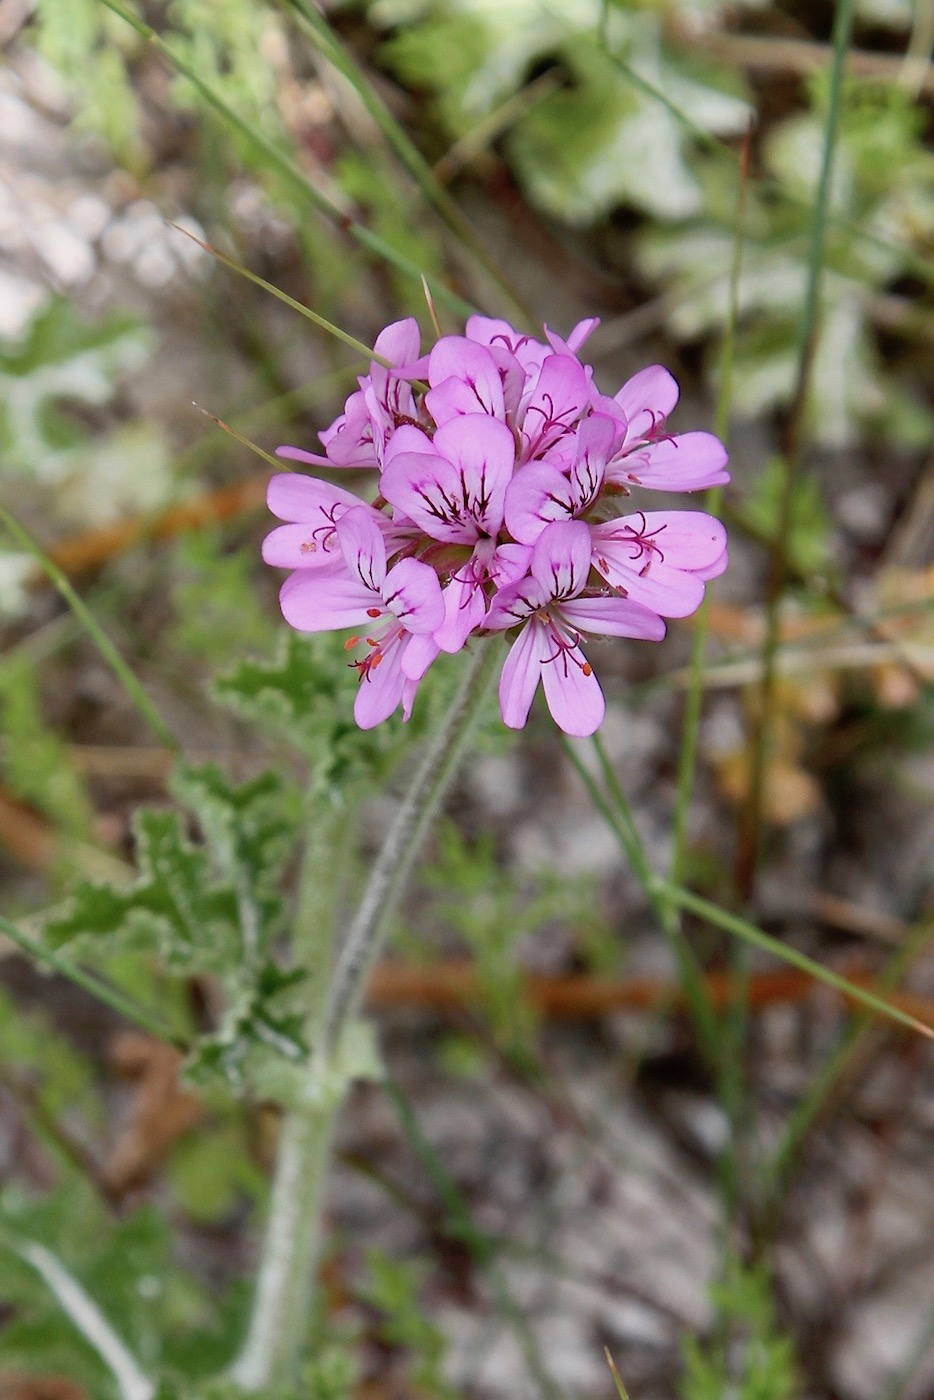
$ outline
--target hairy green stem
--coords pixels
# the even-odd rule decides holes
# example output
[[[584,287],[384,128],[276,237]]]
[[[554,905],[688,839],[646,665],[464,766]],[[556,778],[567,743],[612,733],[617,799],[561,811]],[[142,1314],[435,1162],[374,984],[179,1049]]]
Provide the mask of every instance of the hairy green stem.
[[[333,977],[323,1029],[323,1048],[328,1054],[339,1039],[342,1028],[357,1007],[368,972],[408,878],[411,866],[442,798],[463,757],[475,718],[484,700],[500,657],[495,638],[478,643],[459,691],[455,697],[443,723],[429,747],[390,828],[374,866],[356,918],[349,931]]]
[[[244,1392],[254,1394],[291,1382],[301,1357],[320,1243],[324,1193],[333,1127],[343,1094],[326,1086],[343,1031],[359,1004],[368,972],[387,929],[429,825],[466,750],[473,724],[486,696],[500,653],[493,640],[477,645],[460,688],[425,755],[387,833],[329,982],[314,989],[309,1024],[313,1047],[301,1101],[289,1110],[283,1125],[254,1302],[245,1344],[229,1375]],[[321,967],[329,965],[336,874],[333,844],[339,833],[325,826],[310,833],[300,906],[297,945],[307,958],[310,975],[321,977]],[[329,894],[315,897],[315,874],[320,875]]]

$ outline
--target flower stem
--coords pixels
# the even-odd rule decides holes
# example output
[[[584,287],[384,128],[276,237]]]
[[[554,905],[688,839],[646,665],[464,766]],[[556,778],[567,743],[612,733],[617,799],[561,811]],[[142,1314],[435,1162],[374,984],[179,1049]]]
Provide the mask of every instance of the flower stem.
[[[341,1030],[358,1005],[369,970],[406,883],[414,859],[421,846],[428,827],[464,755],[474,721],[485,698],[500,654],[491,638],[477,644],[471,662],[444,721],[427,750],[391,826],[375,864],[355,920],[350,929],[340,955],[331,985],[323,1026],[323,1049],[328,1054],[340,1037]]]
[[[342,1096],[323,1089],[334,1051],[361,999],[367,974],[387,929],[429,825],[466,750],[473,723],[485,699],[500,653],[490,640],[478,643],[460,688],[427,751],[396,814],[372,870],[361,904],[344,942],[329,986],[318,996],[309,1021],[313,1050],[307,1069],[304,1099],[290,1108],[284,1119],[252,1312],[244,1346],[228,1375],[245,1393],[256,1394],[293,1381],[308,1329],[308,1315],[321,1236],[324,1193],[333,1129]],[[318,966],[308,966],[311,977],[319,977],[330,956],[323,924],[333,929],[333,906],[328,901],[313,910],[315,929],[300,931],[297,942]],[[326,832],[310,836],[303,886],[314,887],[308,861],[321,870],[330,888],[334,880],[334,851],[326,860]]]

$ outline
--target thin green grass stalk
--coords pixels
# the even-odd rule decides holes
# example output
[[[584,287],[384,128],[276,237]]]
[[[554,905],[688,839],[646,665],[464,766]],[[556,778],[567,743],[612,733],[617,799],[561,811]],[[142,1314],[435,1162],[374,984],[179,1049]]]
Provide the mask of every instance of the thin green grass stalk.
[[[455,201],[440,183],[417,147],[390,112],[359,65],[320,12],[305,0],[287,0],[288,7],[296,13],[301,28],[325,57],[351,85],[365,108],[394,152],[416,183],[426,203],[434,210],[508,302],[509,306],[530,327],[533,321],[531,312],[488,253],[485,245],[465,218]]]
[[[930,1039],[934,1039],[934,1029],[887,1001],[819,963],[781,940],[770,935],[744,919],[732,914],[700,896],[662,880],[654,880],[655,890],[660,898],[692,913],[712,924],[779,958],[868,1009]]]
[[[417,281],[423,272],[408,258],[357,220],[315,185],[285,150],[243,119],[217,90],[147,23],[114,0],[99,0],[133,28],[144,40],[158,50],[173,68],[191,82],[205,100],[224,120],[237,129],[306,200],[369,251]],[[432,280],[432,289],[436,297],[462,318],[475,310],[440,281]]]
[[[604,1354],[620,1400],[629,1400],[628,1394],[622,1380],[614,1360],[608,1348],[604,1347]]]
[[[720,1157],[719,1173],[725,1210],[728,1237],[739,1194],[740,1168],[738,1159],[744,1096],[742,1048],[747,1019],[749,956],[745,944],[731,944],[732,977],[730,1004],[724,1021],[726,1033],[719,1061],[718,1093],[731,1128],[728,1144]],[[695,619],[688,686],[686,691],[678,765],[670,880],[677,885],[683,881],[689,818],[696,776],[709,630],[710,591],[709,587]],[[713,430],[726,444],[728,440],[739,307],[739,292],[742,267],[752,131],[751,123],[744,140],[738,175],[736,211],[728,289],[728,303],[719,368],[719,385]],[[718,486],[705,495],[705,509],[719,517],[724,493]]]
[[[617,780],[601,742],[595,737],[593,743],[609,794],[601,788],[583,763],[573,744],[564,740],[565,751],[594,804],[616,836],[674,953],[681,981],[702,1049],[710,1062],[716,1064],[719,1052],[716,1020],[694,954],[679,933],[676,912],[655,894],[656,879],[624,794]]]
[[[46,966],[84,990],[128,1021],[138,1026],[149,1034],[173,1045],[184,1052],[188,1047],[162,1018],[140,1006],[117,990],[24,932],[4,917],[0,916],[0,932],[37,962]]]
[[[863,1012],[852,1021],[834,1051],[825,1062],[792,1113],[777,1145],[763,1169],[764,1189],[767,1206],[773,1203],[781,1187],[785,1184],[790,1167],[802,1143],[822,1111],[829,1096],[850,1067],[874,1025],[874,1018]],[[878,985],[883,990],[894,989],[907,971],[928,945],[934,933],[934,922],[928,920],[915,929],[889,960],[879,976]]]
[[[664,903],[685,909],[712,924],[777,957],[867,1008],[933,1040],[934,1029],[897,1007],[829,969],[779,939],[773,937],[754,925],[694,893],[654,876],[649,869],[645,890],[654,910]],[[632,858],[632,835],[620,820],[613,806],[569,744],[567,750],[571,761],[596,807],[617,837],[625,853]],[[636,832],[638,848],[635,868],[641,882],[648,863]],[[715,1037],[720,1033],[712,1013],[708,1032]],[[694,973],[700,981],[704,1001],[710,1005],[695,962]]]
[[[275,457],[268,453],[257,444],[231,427],[222,419],[193,401],[193,406],[227,435],[263,460],[277,471],[294,471],[295,469],[290,463]]]
[[[45,552],[39,544],[12,513],[0,504],[0,519],[19,544],[33,556],[42,570],[53,584],[96,646],[141,715],[166,746],[178,753],[180,745],[143,687],[61,569]]]
[[[803,429],[818,331],[819,308],[834,157],[842,103],[844,69],[853,21],[853,0],[838,0],[833,31],[833,60],[820,173],[814,204],[808,272],[798,350],[796,387],[787,418],[782,488],[767,587],[766,632],[763,647],[763,679],[760,689],[757,722],[752,738],[752,762],[748,799],[741,814],[735,875],[737,887],[745,899],[752,894],[762,837],[765,786],[772,735],[780,635],[780,612],[788,574],[786,551],[791,522],[795,489],[800,472]]]
[[[448,147],[447,151],[432,167],[432,175],[440,184],[450,180],[488,147],[493,140],[503,134],[521,118],[562,86],[561,80],[554,70],[548,69],[494,108]]]
[[[336,339],[349,346],[369,362],[374,360],[385,368],[392,369],[391,363],[373,350],[329,320],[323,317],[260,276],[229,255],[177,224],[167,221],[172,228],[190,239],[205,252],[244,278],[284,303]]]
[[[628,800],[600,738],[597,734],[593,742],[610,800],[622,818],[629,832],[633,850],[636,854],[637,872],[661,926],[674,952],[684,993],[702,1047],[713,1067],[719,1063],[721,1053],[716,1015],[707,993],[701,969],[691,948],[681,932],[679,917],[674,909],[657,899],[654,890],[656,882],[649,858],[636,823]]]
[[[546,1400],[562,1400],[563,1392],[548,1372],[536,1338],[521,1309],[516,1303],[496,1262],[498,1242],[475,1224],[467,1202],[422,1131],[413,1108],[397,1083],[389,1079],[384,1086],[385,1092],[395,1107],[407,1137],[447,1211],[446,1229],[468,1248],[473,1259],[486,1276],[500,1313],[509,1320],[530,1373]]]
[[[690,682],[686,693],[674,815],[673,850],[670,872],[672,883],[682,881],[688,821],[695,780],[709,628],[709,588],[695,618],[690,668]],[[727,310],[719,369],[719,388],[715,410],[714,431],[721,440],[728,444],[736,338],[739,313],[739,290],[742,265],[752,129],[746,134],[739,174]],[[722,488],[714,488],[706,494],[704,505],[710,513],[719,516],[722,504]]]

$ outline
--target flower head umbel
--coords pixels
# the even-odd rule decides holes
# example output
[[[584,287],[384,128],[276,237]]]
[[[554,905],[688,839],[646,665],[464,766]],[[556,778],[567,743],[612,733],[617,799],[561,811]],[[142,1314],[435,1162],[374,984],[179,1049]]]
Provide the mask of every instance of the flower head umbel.
[[[665,617],[686,617],[700,605],[706,583],[727,567],[726,536],[720,521],[701,511],[649,510],[629,499],[635,490],[694,491],[725,482],[727,453],[718,439],[707,432],[670,433],[666,422],[678,399],[677,383],[657,365],[637,373],[612,397],[601,395],[577,353],[597,321],[582,321],[564,340],[547,329],[544,342],[522,334],[504,322],[474,315],[461,336],[442,336],[424,357],[414,318],[387,327],[376,340],[375,359],[337,420],[320,435],[325,454],[280,447],[279,454],[316,467],[374,469],[373,504],[323,479],[287,474],[272,478],[269,507],[282,522],[264,541],[265,562],[292,570],[279,595],[285,620],[301,631],[357,628],[346,645],[364,654],[351,662],[361,678],[354,717],[364,729],[379,723],[400,706],[408,719],[419,681],[440,651],[458,652],[472,635],[515,632],[499,683],[503,720],[510,727],[523,727],[540,680],[555,722],[569,735],[590,735],[604,718],[604,696],[580,642],[588,635],[661,640]]]

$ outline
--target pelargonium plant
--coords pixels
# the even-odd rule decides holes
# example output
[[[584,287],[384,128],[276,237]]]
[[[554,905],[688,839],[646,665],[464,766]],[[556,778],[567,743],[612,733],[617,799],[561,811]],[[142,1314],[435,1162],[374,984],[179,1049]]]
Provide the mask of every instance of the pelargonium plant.
[[[565,341],[546,328],[544,342],[522,334],[502,320],[472,315],[462,335],[442,336],[423,357],[417,321],[409,317],[384,329],[374,345],[374,361],[334,423],[320,434],[324,454],[281,446],[278,455],[320,468],[378,472],[375,500],[368,501],[326,480],[290,473],[272,477],[267,502],[282,524],[264,540],[265,562],[292,570],[279,595],[284,617],[293,628],[308,632],[352,628],[347,650],[360,649],[355,720],[364,729],[382,722],[400,706],[407,720],[421,679],[440,652],[458,653],[474,635],[514,633],[498,687],[503,720],[511,728],[523,728],[540,679],[555,723],[568,735],[591,736],[604,718],[603,691],[581,647],[582,636],[619,636],[657,642],[665,635],[665,619],[689,616],[701,604],[705,583],[727,567],[726,535],[721,522],[703,511],[630,509],[641,491],[692,492],[728,481],[726,449],[708,432],[669,433],[666,422],[680,394],[672,374],[658,365],[639,371],[612,398],[602,394],[577,353],[598,321],[582,320]]]

